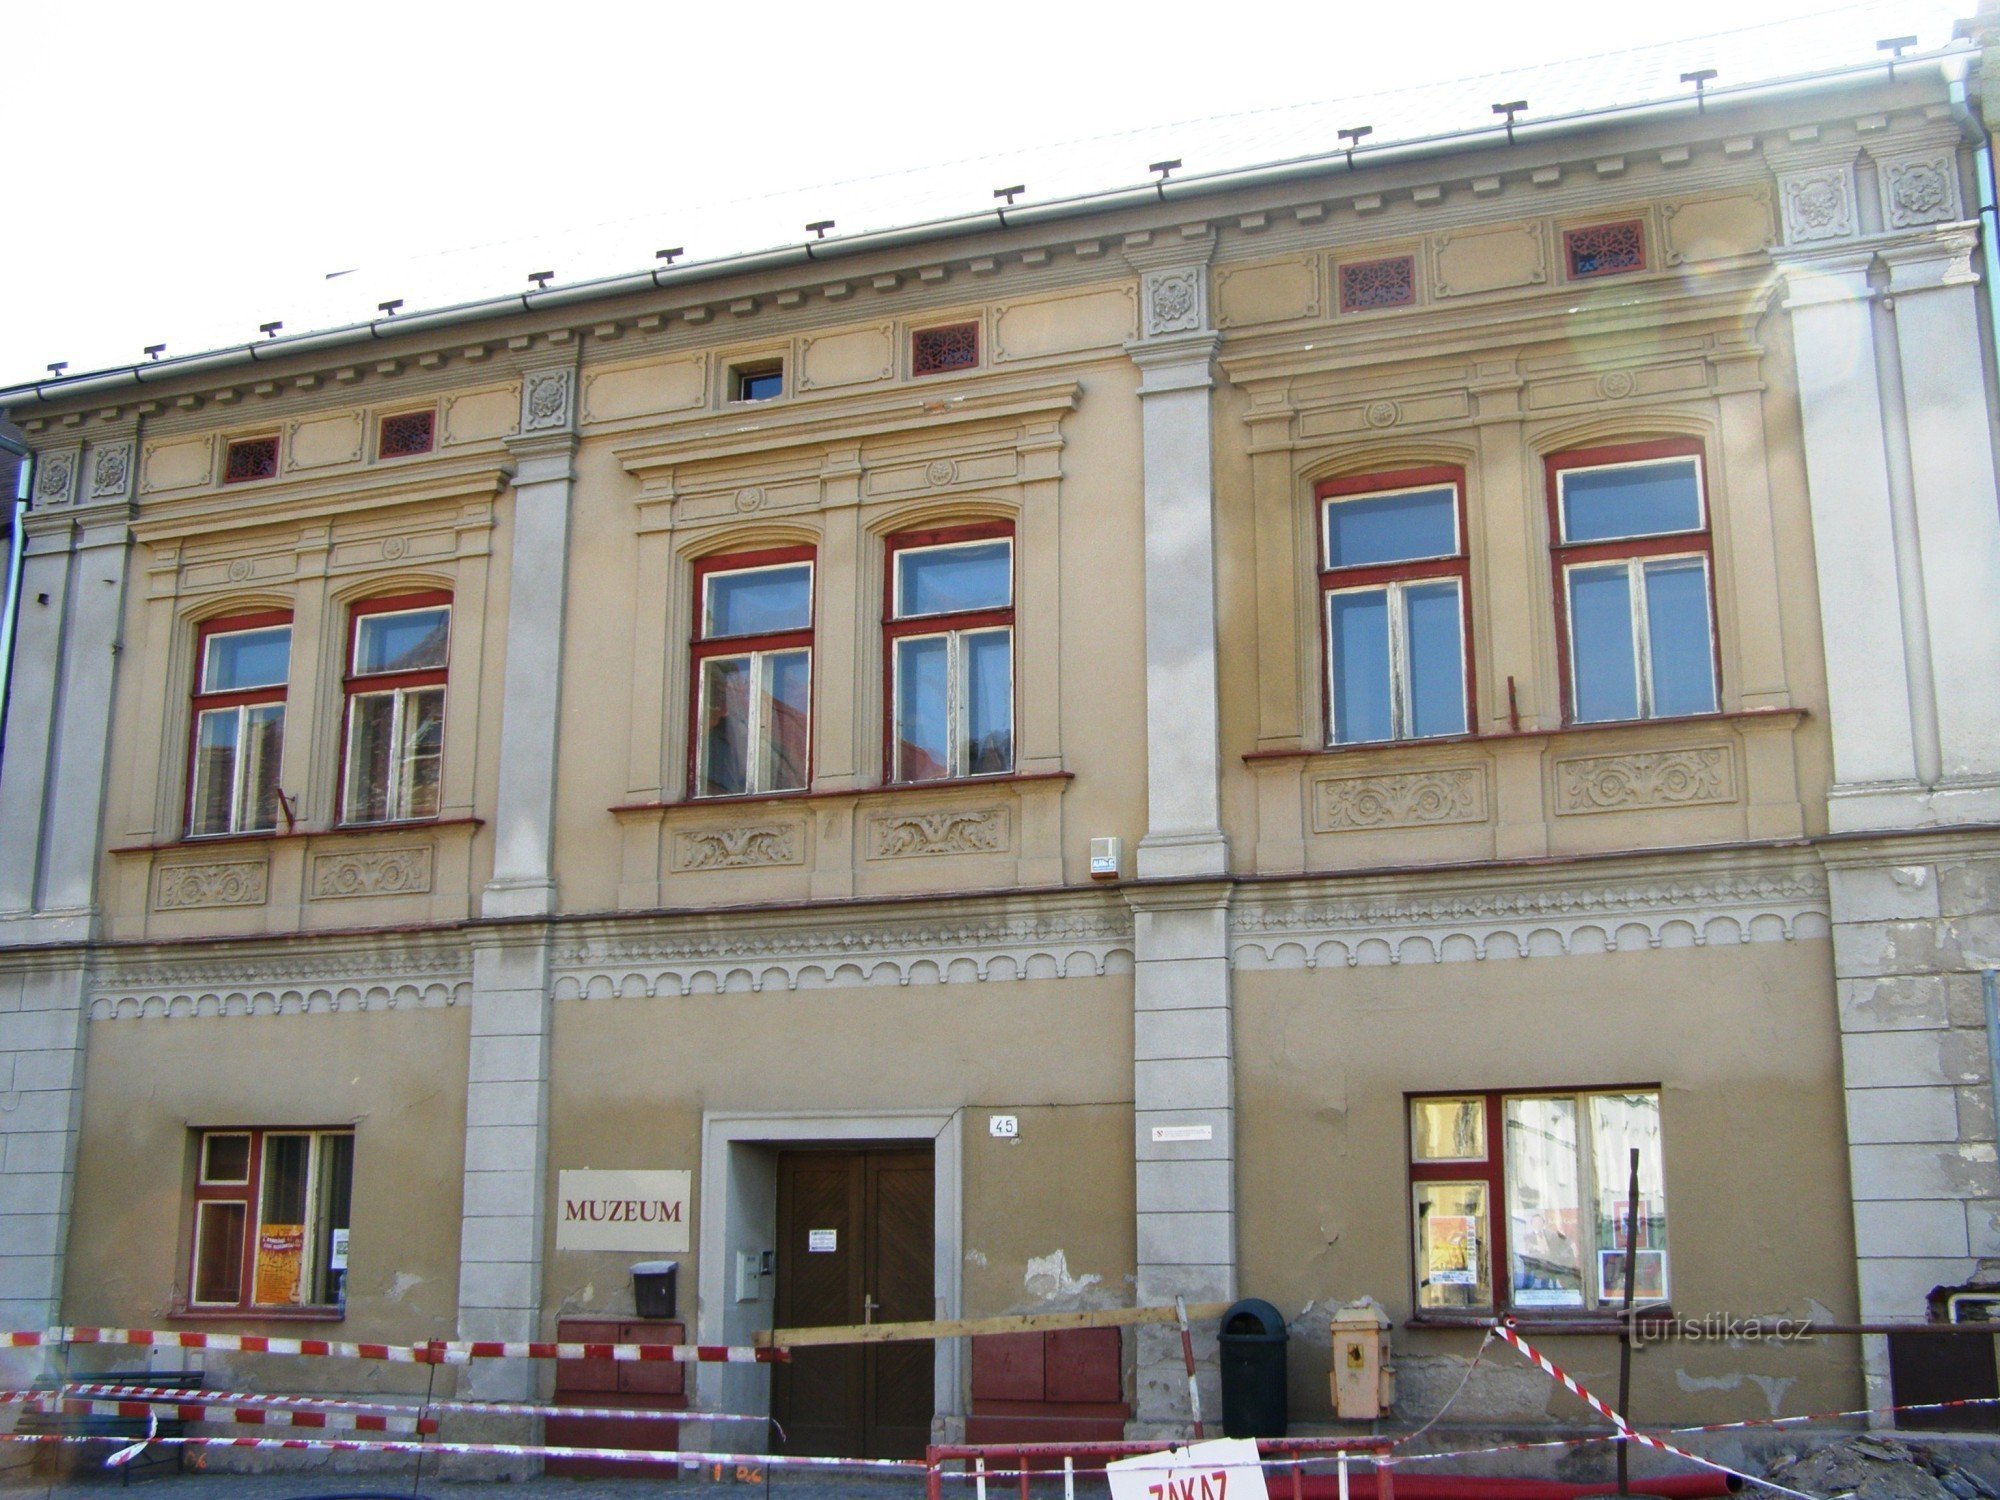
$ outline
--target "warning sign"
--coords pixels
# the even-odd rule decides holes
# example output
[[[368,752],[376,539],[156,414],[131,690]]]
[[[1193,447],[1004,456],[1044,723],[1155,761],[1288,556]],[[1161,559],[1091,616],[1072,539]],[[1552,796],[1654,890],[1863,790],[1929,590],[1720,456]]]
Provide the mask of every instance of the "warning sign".
[[[1268,1500],[1266,1483],[1254,1439],[1221,1439],[1112,1462],[1106,1468],[1112,1500]]]

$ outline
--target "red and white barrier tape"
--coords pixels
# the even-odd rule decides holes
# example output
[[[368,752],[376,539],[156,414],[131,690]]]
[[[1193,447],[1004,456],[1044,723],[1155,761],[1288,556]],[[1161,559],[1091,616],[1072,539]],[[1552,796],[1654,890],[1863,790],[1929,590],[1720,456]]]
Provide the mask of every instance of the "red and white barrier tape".
[[[925,1472],[924,1459],[867,1459],[547,1445],[291,1438],[153,1436],[113,1455],[106,1464],[127,1462],[146,1446],[349,1452],[429,1456],[438,1454],[616,1461],[678,1465],[719,1464],[806,1468],[858,1468]],[[107,1441],[106,1437],[0,1433],[0,1442],[74,1443]]]
[[[427,1434],[439,1431],[437,1419],[405,1411],[398,1414],[309,1410],[242,1405],[219,1399],[191,1398],[184,1394],[124,1400],[65,1397],[52,1393],[43,1393],[21,1404],[24,1411],[51,1414],[151,1419],[200,1423],[218,1423],[405,1434]]]
[[[1618,1439],[1632,1441],[1681,1458],[1701,1466],[1801,1500],[1813,1500],[1802,1492],[1732,1468],[1675,1446],[1654,1435],[1637,1431],[1616,1411],[1585,1388],[1553,1361],[1529,1345],[1510,1324],[1497,1324],[1495,1332],[1525,1357],[1561,1384],[1571,1393],[1613,1424]]]
[[[726,1363],[739,1364],[787,1362],[788,1350],[726,1346],[522,1341],[439,1341],[410,1345],[118,1328],[60,1327],[47,1330],[0,1332],[0,1347],[24,1348],[87,1344],[194,1349],[296,1356],[347,1358],[417,1364],[464,1364],[476,1359],[601,1360],[624,1362]]]
[[[434,1413],[497,1416],[656,1420],[666,1418],[686,1422],[769,1422],[767,1416],[692,1410],[663,1411],[645,1408],[572,1406],[535,1403],[489,1402],[428,1399],[421,1403],[423,1410]],[[357,1400],[307,1395],[277,1395],[229,1391],[200,1392],[199,1399],[262,1408],[369,1412],[407,1416],[417,1408],[416,1397],[403,1402]],[[0,1390],[0,1405],[44,1399],[58,1394],[172,1404],[190,1399],[187,1392],[139,1384],[73,1382],[56,1390]]]

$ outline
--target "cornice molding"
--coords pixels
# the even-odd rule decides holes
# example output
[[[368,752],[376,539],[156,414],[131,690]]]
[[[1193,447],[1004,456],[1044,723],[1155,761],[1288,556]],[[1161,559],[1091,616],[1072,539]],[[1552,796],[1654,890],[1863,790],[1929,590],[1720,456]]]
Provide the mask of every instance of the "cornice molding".
[[[513,480],[513,463],[504,450],[436,460],[417,465],[307,479],[280,479],[226,488],[212,486],[193,493],[144,502],[133,532],[144,541],[162,541],[321,518],[395,506],[420,505],[494,498]]]
[[[905,389],[854,398],[832,398],[757,415],[704,413],[656,428],[642,441],[613,449],[623,470],[643,480],[699,464],[798,449],[831,446],[886,435],[908,435],[947,426],[1058,415],[1076,408],[1083,388],[1077,380],[1023,382],[995,382],[946,395]]]

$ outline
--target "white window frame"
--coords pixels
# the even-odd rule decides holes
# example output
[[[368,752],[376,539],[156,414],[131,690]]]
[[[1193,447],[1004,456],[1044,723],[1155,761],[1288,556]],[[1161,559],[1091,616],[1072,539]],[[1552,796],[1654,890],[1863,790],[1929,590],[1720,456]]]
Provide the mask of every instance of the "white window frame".
[[[1706,552],[1655,554],[1623,560],[1628,580],[1629,617],[1638,697],[1637,720],[1660,718],[1655,709],[1649,610],[1643,578],[1648,566],[1698,561],[1702,568],[1706,603],[1709,607],[1706,638],[1712,690],[1717,689],[1715,659],[1716,651],[1712,560]],[[1604,571],[1620,566],[1616,558],[1564,565],[1565,604],[1569,638],[1570,697],[1573,705],[1578,702],[1578,661],[1573,578],[1578,571]],[[1585,719],[1577,715],[1578,724],[1607,724],[1637,722],[1625,719]]]

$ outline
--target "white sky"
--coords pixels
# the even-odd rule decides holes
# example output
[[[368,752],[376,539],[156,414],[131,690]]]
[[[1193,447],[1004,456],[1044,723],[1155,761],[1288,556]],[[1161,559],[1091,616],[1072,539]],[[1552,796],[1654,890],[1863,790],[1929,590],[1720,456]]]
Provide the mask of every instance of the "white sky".
[[[14,5],[0,26],[0,134],[11,158],[0,220],[0,386],[34,379],[55,359],[77,372],[137,360],[144,345],[165,340],[174,354],[255,337],[258,323],[279,318],[300,332],[331,271],[381,270],[443,250],[522,240],[521,274],[541,268],[532,237],[566,224],[640,219],[629,269],[643,268],[660,242],[701,254],[701,205],[826,183],[826,218],[840,214],[840,182],[906,167],[976,159],[1026,146],[1101,137],[1129,129],[1481,74],[1818,14],[1831,26],[1882,8],[1795,0],[1675,0],[1662,6],[1534,0],[1357,5],[1338,1],[1099,6],[1088,0],[1026,0],[980,5],[646,4],[583,0],[539,4],[348,0],[330,4],[48,0]],[[1973,0],[1899,0],[1898,28],[1937,46]],[[673,238],[655,236],[663,209],[686,209]]]

